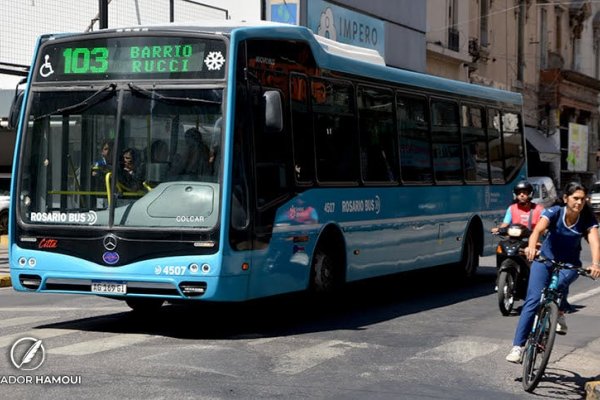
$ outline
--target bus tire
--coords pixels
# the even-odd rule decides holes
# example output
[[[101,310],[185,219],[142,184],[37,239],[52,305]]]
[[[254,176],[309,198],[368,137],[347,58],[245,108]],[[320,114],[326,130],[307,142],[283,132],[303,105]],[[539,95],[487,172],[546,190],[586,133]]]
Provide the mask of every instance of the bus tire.
[[[165,301],[161,299],[149,298],[130,298],[125,300],[126,304],[131,308],[133,312],[140,314],[149,314],[158,311]]]
[[[328,246],[328,252],[323,248],[326,247],[319,244],[316,249],[313,258],[311,270],[311,280],[310,285],[311,291],[317,294],[323,294],[328,295],[337,291],[341,286],[343,279],[341,266],[339,262],[339,257],[335,257],[332,250],[333,246]]]
[[[479,265],[479,255],[477,249],[477,242],[473,233],[472,230],[469,230],[466,235],[464,240],[461,260],[458,266],[460,273],[463,278],[469,279],[474,276]]]

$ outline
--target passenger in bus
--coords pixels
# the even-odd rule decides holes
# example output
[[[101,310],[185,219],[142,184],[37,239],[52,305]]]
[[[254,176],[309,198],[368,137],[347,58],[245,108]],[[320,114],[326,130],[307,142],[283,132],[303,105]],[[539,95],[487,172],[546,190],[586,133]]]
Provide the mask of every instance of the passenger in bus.
[[[112,170],[112,160],[113,140],[103,140],[101,148],[101,154],[99,159],[95,161],[92,167],[92,182],[93,190],[100,192],[105,192],[107,191],[105,179],[106,174]],[[101,209],[106,207],[108,204],[107,199],[101,196],[96,199],[96,206]]]
[[[140,162],[139,152],[132,148],[128,148],[123,151],[120,163],[120,167],[118,173],[118,182],[124,191],[133,192],[137,192],[143,190],[144,173],[144,169]]]
[[[164,140],[158,139],[152,142],[150,149],[150,161],[147,165],[147,180],[150,186],[154,187],[165,180],[167,176],[170,164],[169,163],[169,149],[167,144]]]
[[[104,174],[111,169],[112,158],[113,140],[105,140],[102,144],[101,151],[101,155],[99,159],[95,161],[92,167],[92,176],[96,177],[97,175],[104,179]]]
[[[185,179],[196,180],[200,177],[210,175],[209,164],[209,148],[203,143],[201,131],[196,128],[190,128],[185,133],[185,147],[182,154],[177,154],[173,162],[170,174],[180,179]]]
[[[169,151],[167,143],[163,140],[158,139],[153,142],[151,146],[150,153],[151,163],[168,163]]]

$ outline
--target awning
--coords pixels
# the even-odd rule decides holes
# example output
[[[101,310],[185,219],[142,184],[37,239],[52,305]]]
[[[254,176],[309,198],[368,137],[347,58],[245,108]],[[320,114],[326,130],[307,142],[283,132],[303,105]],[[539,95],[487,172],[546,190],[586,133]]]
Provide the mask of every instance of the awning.
[[[545,136],[545,135],[535,128],[529,127],[525,127],[525,136],[527,140],[538,152],[540,157],[540,161],[547,162],[552,162],[558,160],[560,156],[560,151],[556,144],[552,140],[552,139]]]

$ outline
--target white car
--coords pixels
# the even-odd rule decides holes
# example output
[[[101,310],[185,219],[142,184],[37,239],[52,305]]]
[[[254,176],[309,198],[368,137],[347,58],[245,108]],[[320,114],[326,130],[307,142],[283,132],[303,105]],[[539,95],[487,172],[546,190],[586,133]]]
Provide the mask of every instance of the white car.
[[[596,216],[600,215],[600,181],[596,181],[591,187],[589,199],[589,203],[593,211],[596,215]]]
[[[554,204],[557,198],[557,192],[554,183],[550,177],[544,176],[538,176],[534,177],[529,177],[526,179],[530,182],[534,189],[532,202],[537,204],[541,204],[544,208],[548,208]]]
[[[9,203],[10,195],[9,197],[10,183],[10,179],[2,179],[0,183],[0,234],[6,234],[8,230],[8,221]]]

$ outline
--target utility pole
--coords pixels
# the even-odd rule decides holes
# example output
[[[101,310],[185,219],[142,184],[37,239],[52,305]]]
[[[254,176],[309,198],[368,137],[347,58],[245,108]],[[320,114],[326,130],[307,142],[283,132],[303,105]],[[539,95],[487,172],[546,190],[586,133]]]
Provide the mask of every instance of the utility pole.
[[[99,28],[102,29],[107,29],[108,27],[108,4],[109,0],[99,0]]]
[[[517,60],[517,79],[522,87],[523,86],[524,72],[524,42],[525,32],[524,34],[525,26],[526,0],[520,0],[519,8],[518,25],[518,37]]]

